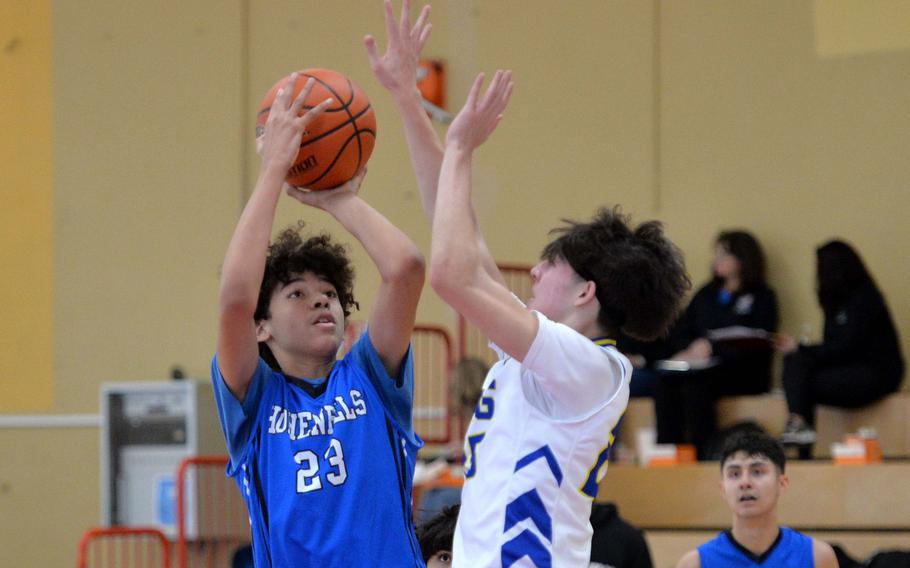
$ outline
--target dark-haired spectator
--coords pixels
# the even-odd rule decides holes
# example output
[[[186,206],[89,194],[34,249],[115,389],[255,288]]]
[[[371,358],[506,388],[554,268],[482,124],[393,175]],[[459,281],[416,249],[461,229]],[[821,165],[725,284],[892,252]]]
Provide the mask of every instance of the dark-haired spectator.
[[[762,432],[745,432],[728,439],[723,448],[720,462],[722,495],[733,516],[731,529],[722,532],[714,539],[685,554],[677,564],[677,568],[789,568],[801,567],[838,568],[837,559],[831,546],[789,528],[780,526],[777,515],[778,500],[788,487],[789,481],[785,471],[785,455],[779,443],[771,436]]]
[[[856,250],[844,241],[832,240],[817,249],[817,298],[824,314],[824,332],[821,344],[801,345],[790,335],[782,334],[777,339],[776,347],[784,353],[783,382],[790,414],[781,441],[787,444],[810,445],[815,442],[815,407],[819,404],[848,408],[863,407],[897,390],[901,382],[905,367],[896,330],[883,297]]]
[[[417,537],[423,558],[428,568],[443,568],[452,564],[452,554],[454,533],[460,507],[456,504],[442,509],[440,512],[426,522],[417,527]]]
[[[747,231],[722,231],[716,239],[713,266],[713,279],[696,293],[672,332],[670,341],[675,353],[670,359],[686,364],[688,371],[663,373],[655,385],[654,392],[658,443],[690,443],[697,445],[701,458],[705,445],[716,431],[715,402],[721,396],[760,394],[770,390],[772,351],[769,341],[735,341],[711,339],[712,332],[735,328],[761,337],[776,332],[778,323],[778,308],[775,292],[766,284],[764,255],[757,239]]]

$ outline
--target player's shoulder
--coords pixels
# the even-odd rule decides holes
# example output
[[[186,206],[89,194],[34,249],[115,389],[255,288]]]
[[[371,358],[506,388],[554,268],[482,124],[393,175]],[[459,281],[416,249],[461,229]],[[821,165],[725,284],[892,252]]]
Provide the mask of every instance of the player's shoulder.
[[[701,564],[700,561],[700,557],[699,553],[697,549],[693,549],[684,554],[680,559],[675,568],[700,568]]]
[[[811,538],[812,546],[812,551],[815,568],[838,568],[838,563],[836,555],[832,547],[827,543],[818,539]]]

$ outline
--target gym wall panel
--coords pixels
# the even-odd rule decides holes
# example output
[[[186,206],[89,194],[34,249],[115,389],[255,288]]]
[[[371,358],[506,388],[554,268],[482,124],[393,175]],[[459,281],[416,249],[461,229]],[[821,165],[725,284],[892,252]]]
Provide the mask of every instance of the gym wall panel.
[[[0,5],[0,98],[0,167],[3,173],[0,215],[0,262],[4,275],[0,282],[0,304],[4,322],[0,332],[0,412],[31,412],[49,410],[53,399],[53,216],[51,11],[49,1],[28,2],[5,2]]]
[[[163,2],[96,0],[77,2],[59,0],[55,5],[54,52],[55,248],[56,408],[64,412],[97,412],[98,388],[103,381],[168,379],[170,367],[178,364],[192,377],[206,377],[215,339],[218,271],[226,244],[242,204],[243,147],[240,118],[243,95],[243,1]]]

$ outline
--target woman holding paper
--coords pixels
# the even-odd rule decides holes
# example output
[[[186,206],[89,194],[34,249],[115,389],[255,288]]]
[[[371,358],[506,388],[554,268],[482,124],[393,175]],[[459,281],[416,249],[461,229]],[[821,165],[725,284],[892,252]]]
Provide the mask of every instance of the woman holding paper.
[[[770,337],[778,328],[778,308],[775,292],[766,284],[764,255],[756,238],[745,230],[722,231],[716,239],[713,266],[713,279],[697,292],[672,332],[670,340],[676,353],[662,365],[666,370],[655,385],[655,406],[658,443],[693,443],[698,449],[700,458],[709,458],[707,445],[715,430],[715,401],[722,396],[765,393],[770,389],[772,352]]]

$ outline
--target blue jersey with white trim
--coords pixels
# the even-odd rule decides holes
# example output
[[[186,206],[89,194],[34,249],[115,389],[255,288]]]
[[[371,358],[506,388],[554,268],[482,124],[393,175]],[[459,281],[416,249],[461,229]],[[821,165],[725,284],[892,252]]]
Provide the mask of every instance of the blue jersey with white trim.
[[[231,458],[227,473],[235,479],[247,504],[252,529],[254,557],[256,568],[362,566],[424,567],[411,516],[412,479],[416,455],[422,444],[409,423],[413,384],[412,352],[408,351],[398,383],[386,374],[366,333],[347,356],[335,364],[323,387],[316,388],[272,370],[261,359],[242,405],[229,393],[214,359],[212,369],[221,420]]]
[[[812,538],[788,528],[781,526],[778,538],[766,552],[757,556],[734,540],[729,531],[722,532],[714,539],[698,547],[701,568],[814,568]]]
[[[632,365],[611,345],[600,345],[572,329],[535,312],[541,325],[524,361],[519,362],[500,352],[500,360],[491,368],[465,439],[465,482],[453,546],[453,566],[467,568],[588,566],[592,533],[589,519],[593,500],[607,469],[610,447],[628,401],[628,381]]]

